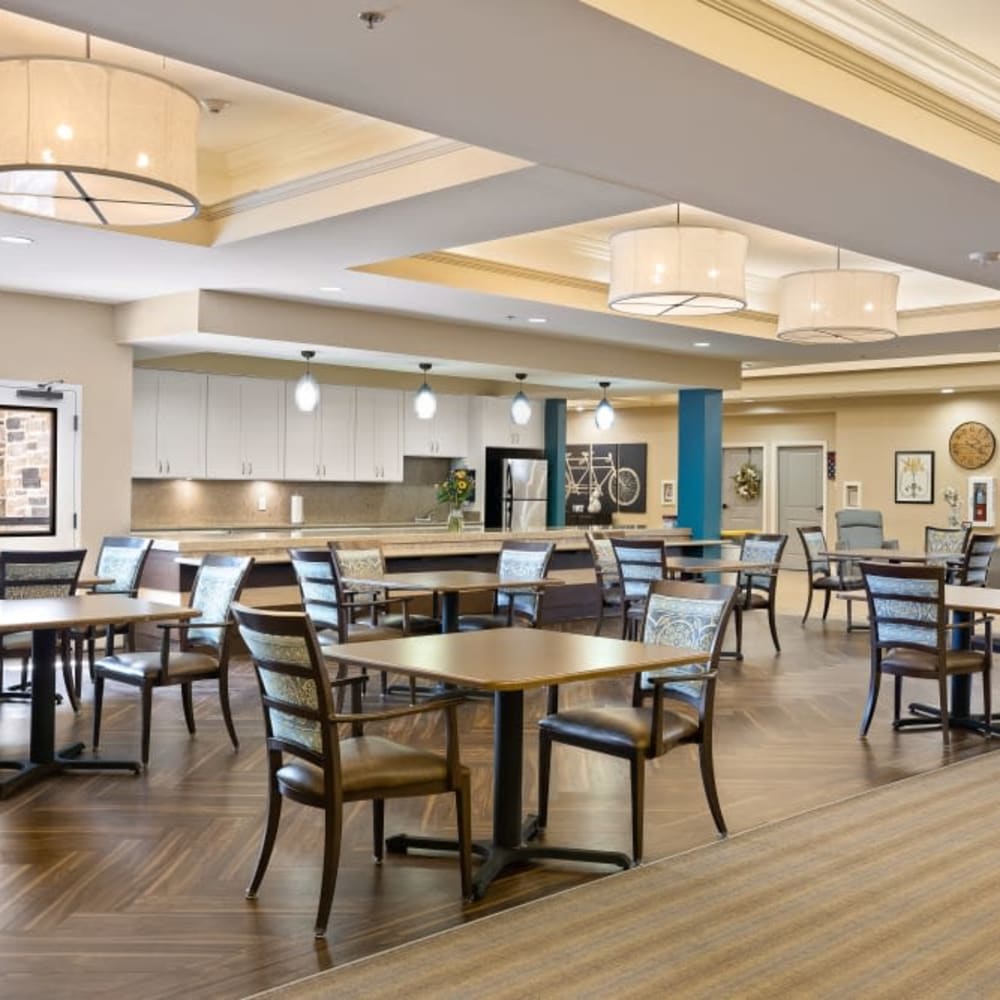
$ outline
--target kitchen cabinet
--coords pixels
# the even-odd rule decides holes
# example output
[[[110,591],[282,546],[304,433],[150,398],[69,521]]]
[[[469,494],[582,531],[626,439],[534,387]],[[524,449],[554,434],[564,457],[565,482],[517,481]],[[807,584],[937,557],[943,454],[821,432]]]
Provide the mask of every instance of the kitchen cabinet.
[[[320,398],[316,409],[309,413],[301,412],[294,403],[295,382],[287,382],[285,386],[285,439],[284,479],[300,481],[352,481],[355,476],[355,415],[356,391],[354,387],[319,384]]]
[[[403,392],[396,390],[357,388],[356,393],[355,444],[355,481],[398,482],[403,481]]]
[[[538,449],[544,448],[544,404],[542,400],[531,399],[532,413],[529,423],[525,425],[515,424],[511,419],[511,397],[486,397],[482,398],[482,432],[484,447],[516,447]]]
[[[132,475],[136,478],[204,478],[206,469],[206,393],[207,377],[203,374],[145,369],[135,369],[133,375],[133,416]]]
[[[206,427],[206,472],[209,479],[280,479],[283,473],[284,427],[285,410],[283,381],[224,376],[209,376]]]
[[[415,393],[406,393],[404,405],[404,441],[403,454],[410,456],[441,457],[457,458],[466,456],[469,446],[469,401],[468,396],[437,394],[437,409],[434,417],[427,420],[419,419],[414,410]]]

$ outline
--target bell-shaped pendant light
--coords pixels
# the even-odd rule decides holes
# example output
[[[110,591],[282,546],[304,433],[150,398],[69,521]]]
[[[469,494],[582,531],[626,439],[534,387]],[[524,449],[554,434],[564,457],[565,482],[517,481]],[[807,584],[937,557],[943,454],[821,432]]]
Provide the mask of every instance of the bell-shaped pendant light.
[[[523,383],[527,376],[526,373],[516,373],[515,377],[521,385],[512,400],[511,407],[511,419],[514,424],[521,426],[527,425],[530,421],[532,413],[531,404],[523,390]]]
[[[436,396],[426,380],[426,376],[433,366],[429,363],[420,363],[419,368],[424,374],[424,381],[418,390],[414,399],[414,411],[418,419],[427,420],[433,418],[436,412],[437,406]]]
[[[301,353],[306,362],[306,371],[297,381],[294,392],[295,405],[301,412],[312,412],[317,406],[319,399],[319,387],[310,370],[310,362],[317,352],[310,350],[303,350]]]
[[[615,419],[615,412],[613,406],[607,398],[607,390],[611,383],[608,381],[602,381],[598,383],[603,391],[603,397],[595,411],[595,423],[598,429],[603,430],[609,429],[613,426]]]

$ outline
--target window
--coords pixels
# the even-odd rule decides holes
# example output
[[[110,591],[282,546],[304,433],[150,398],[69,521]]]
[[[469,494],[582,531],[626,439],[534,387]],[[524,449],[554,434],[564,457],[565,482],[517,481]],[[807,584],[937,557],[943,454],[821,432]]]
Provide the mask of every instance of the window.
[[[57,413],[55,409],[0,405],[0,536],[54,535],[56,531],[56,447]]]

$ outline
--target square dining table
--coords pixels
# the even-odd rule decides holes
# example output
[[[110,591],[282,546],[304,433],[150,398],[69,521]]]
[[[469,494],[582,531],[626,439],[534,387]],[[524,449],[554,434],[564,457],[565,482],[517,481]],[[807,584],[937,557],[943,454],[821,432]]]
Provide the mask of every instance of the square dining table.
[[[524,817],[522,807],[524,691],[545,686],[633,674],[640,671],[707,662],[709,654],[697,650],[540,629],[514,627],[481,631],[444,633],[344,645],[336,650],[337,660],[375,670],[387,670],[460,687],[491,691],[494,697],[494,788],[492,836],[490,842],[476,844],[473,849],[483,860],[474,877],[473,896],[479,899],[493,879],[511,864],[546,858],[631,867],[631,857],[623,853],[529,843],[537,833],[536,817]],[[409,849],[456,850],[455,841],[399,834],[386,840],[388,850],[402,853]]]
[[[0,778],[0,800],[36,782],[68,770],[129,770],[137,773],[142,769],[139,761],[104,758],[80,758],[85,744],[76,743],[57,751],[55,747],[55,665],[58,632],[68,628],[127,624],[152,621],[187,619],[198,616],[199,610],[116,595],[86,595],[56,598],[0,599],[0,634],[32,631],[32,667],[30,745],[28,758],[16,760],[0,760],[0,771],[14,771]]]

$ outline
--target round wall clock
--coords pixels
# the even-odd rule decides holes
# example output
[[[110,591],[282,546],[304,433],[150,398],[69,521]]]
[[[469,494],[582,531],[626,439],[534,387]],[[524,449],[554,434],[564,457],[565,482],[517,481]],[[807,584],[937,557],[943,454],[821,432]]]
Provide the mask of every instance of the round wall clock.
[[[956,464],[963,468],[972,470],[981,468],[993,458],[996,447],[996,440],[991,430],[983,423],[976,421],[968,421],[960,424],[952,431],[949,441],[949,452]]]

